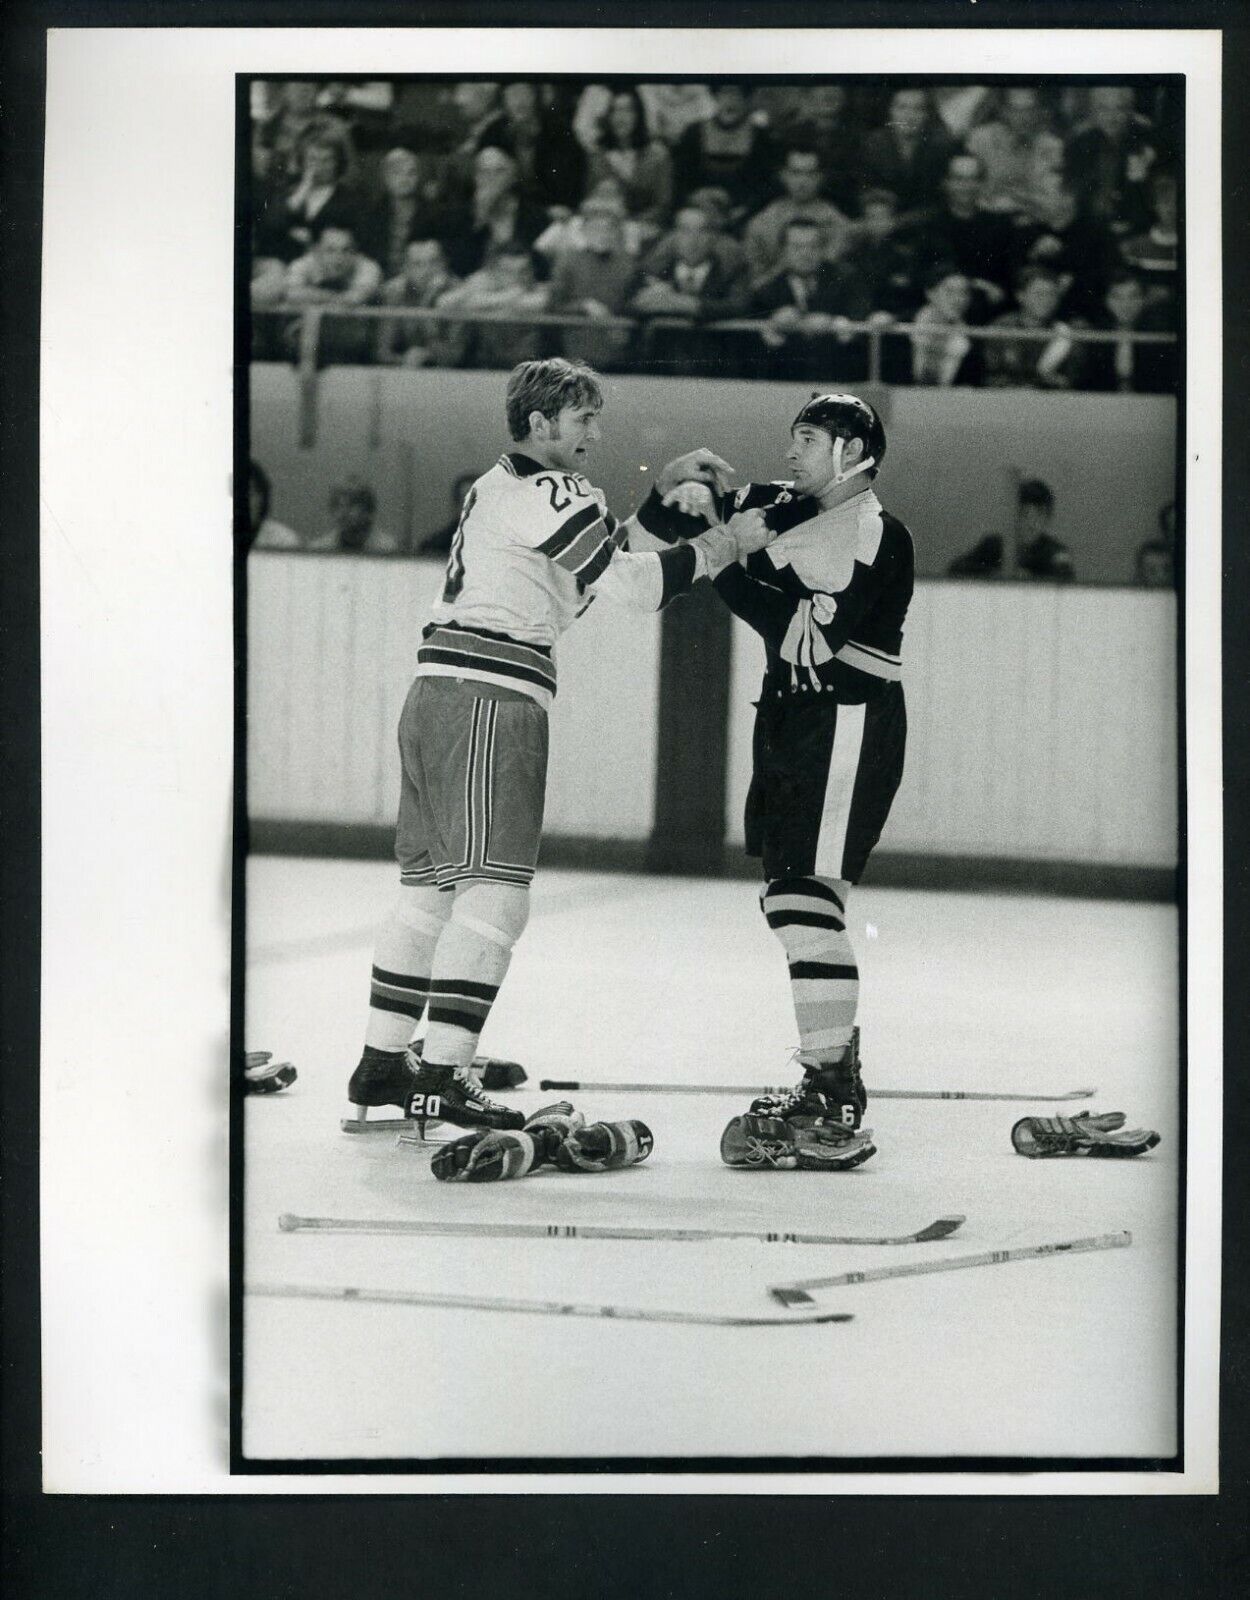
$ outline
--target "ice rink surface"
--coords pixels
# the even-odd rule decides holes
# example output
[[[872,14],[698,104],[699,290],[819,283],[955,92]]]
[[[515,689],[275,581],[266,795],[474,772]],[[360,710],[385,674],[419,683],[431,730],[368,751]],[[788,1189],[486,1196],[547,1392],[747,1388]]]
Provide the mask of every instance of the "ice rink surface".
[[[373,926],[394,890],[389,864],[256,857],[248,868],[247,1049],[271,1049],[300,1069],[290,1091],[246,1100],[245,1281],[397,1289],[749,1315],[779,1313],[768,1284],[1131,1229],[1131,1248],[961,1270],[818,1292],[820,1308],[854,1313],[848,1324],[756,1328],[685,1326],[480,1311],[244,1296],[243,1452],[256,1460],[595,1458],[1165,1458],[1176,1450],[1178,1094],[1177,911],[1162,905],[859,888],[847,920],[861,962],[863,1055],[878,1155],[849,1174],[744,1172],[721,1164],[717,1140],[742,1098],[571,1093],[588,1120],[640,1117],[655,1133],[647,1163],[612,1175],[541,1173],[520,1181],[474,1186],[435,1182],[424,1150],[340,1132],[347,1078],[361,1051]],[[538,1091],[539,1078],[760,1085],[793,1081],[795,1032],[782,953],[760,916],[751,883],[539,870],[532,916],[482,1040],[482,1052],[522,1060],[531,1081],[505,1098],[529,1112],[562,1096]],[[279,1232],[281,1213],[356,1218],[575,1223],[875,1234],[909,1233],[944,1213],[965,1212],[965,1225],[947,1241],[898,1247],[387,1237]],[[1134,1161],[1022,1160],[1008,1141],[1018,1116],[1078,1110],[1071,1105],[876,1100],[873,1087],[1051,1092],[1094,1086],[1093,1106],[1161,1131],[1162,1145]]]

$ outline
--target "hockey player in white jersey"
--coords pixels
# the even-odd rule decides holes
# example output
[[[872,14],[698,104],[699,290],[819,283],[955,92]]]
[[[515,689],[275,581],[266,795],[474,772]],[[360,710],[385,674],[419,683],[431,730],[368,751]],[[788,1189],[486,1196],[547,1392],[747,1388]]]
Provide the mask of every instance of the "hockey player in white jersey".
[[[598,440],[602,395],[596,375],[584,365],[556,359],[521,363],[510,375],[505,400],[512,447],[469,490],[449,555],[445,585],[423,637],[399,730],[402,770],[396,849],[401,875],[400,897],[376,937],[365,1048],[347,1091],[358,1121],[373,1107],[400,1105],[407,1117],[498,1129],[521,1127],[523,1114],[486,1099],[473,1066],[478,1040],[528,916],[529,890],[539,847],[548,754],[548,708],[558,688],[554,647],[559,636],[597,597],[651,612],[770,541],[762,511],[749,509],[676,546],[647,530],[661,525],[664,496],[691,479],[723,490],[732,468],[709,450],[695,450],[667,464],[637,514],[619,523],[584,473],[590,447]],[[427,1025],[420,1053],[410,1044],[423,1015]]]

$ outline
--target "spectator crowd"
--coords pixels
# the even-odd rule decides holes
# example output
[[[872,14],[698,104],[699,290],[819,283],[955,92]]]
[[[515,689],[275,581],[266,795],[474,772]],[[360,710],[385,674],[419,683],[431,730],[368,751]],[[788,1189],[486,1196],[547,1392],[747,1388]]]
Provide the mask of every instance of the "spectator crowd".
[[[870,375],[869,329],[877,343],[873,374],[888,382],[1169,393],[1177,380],[1176,344],[1132,337],[1178,331],[1179,104],[1169,83],[918,87],[875,78],[803,86],[631,83],[257,81],[252,87],[251,258],[254,357],[268,360],[307,357],[303,310],[369,311],[367,316],[325,316],[315,330],[317,362],[503,367],[543,353],[582,357],[603,368],[853,382]]]

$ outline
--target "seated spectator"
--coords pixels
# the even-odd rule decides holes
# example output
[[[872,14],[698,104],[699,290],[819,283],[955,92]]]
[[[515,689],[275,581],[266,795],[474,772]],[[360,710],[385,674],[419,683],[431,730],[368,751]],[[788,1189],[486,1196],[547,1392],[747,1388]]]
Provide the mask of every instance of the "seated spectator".
[[[532,253],[521,243],[502,245],[480,269],[439,299],[439,309],[471,313],[482,320],[468,324],[468,360],[477,366],[510,368],[525,360],[536,359],[540,352],[541,329],[526,321],[524,313],[543,313],[547,300],[547,286],[536,284]]]
[[[786,226],[782,266],[752,295],[751,314],[767,321],[760,338],[773,354],[771,370],[777,378],[810,378],[822,381],[858,379],[866,373],[866,345],[862,336],[854,339],[848,324],[865,319],[871,306],[862,280],[829,255],[826,232],[820,225],[797,216]]]
[[[519,81],[506,84],[502,91],[502,110],[477,134],[478,151],[494,148],[507,152],[516,164],[520,187],[544,208],[555,205],[574,207],[582,199],[586,180],[586,158],[569,125],[549,106],[540,106],[538,86],[530,82]]]
[[[639,279],[638,261],[625,249],[623,237],[624,208],[607,199],[587,199],[580,208],[583,244],[564,253],[555,261],[550,284],[549,309],[597,320],[625,316]],[[563,354],[569,359],[580,359],[595,367],[608,368],[619,365],[629,349],[632,330],[611,328],[588,329],[566,328],[559,335]]]
[[[466,338],[463,327],[426,319],[395,317],[379,321],[378,356],[381,363],[408,367],[457,365],[464,355]],[[430,310],[459,282],[449,271],[440,241],[433,239],[417,239],[406,246],[403,271],[383,284],[380,297],[382,304],[397,308]]]
[[[1134,563],[1134,584],[1139,587],[1158,589],[1171,589],[1175,587],[1174,555],[1171,546],[1163,540],[1147,540],[1137,550]]]
[[[1017,281],[1017,308],[997,317],[991,326],[996,330],[1020,329],[1029,333],[1049,332],[1050,338],[993,339],[985,341],[984,361],[986,386],[1072,389],[1080,365],[1081,349],[1068,325],[1059,321],[1057,315],[1063,289],[1058,278],[1045,267],[1025,267]]]
[[[1172,332],[1169,307],[1151,304],[1138,275],[1124,268],[1113,275],[1105,295],[1102,308],[1089,319],[1090,328],[1122,335],[1113,342],[1090,343],[1084,350],[1080,387],[1094,390],[1145,393],[1175,392],[1177,384],[1177,352],[1175,344],[1142,344],[1127,337],[1133,333]]]
[[[547,225],[546,211],[521,191],[517,164],[514,157],[500,147],[487,145],[477,151],[473,164],[473,189],[468,201],[445,220],[444,240],[449,266],[461,278],[478,270],[506,245],[529,249]]]
[[[301,538],[293,529],[271,517],[272,488],[269,477],[256,461],[250,460],[248,470],[248,491],[247,508],[248,548],[296,550],[302,546]]]
[[[1044,266],[1058,275],[1064,287],[1062,314],[1069,319],[1087,320],[1097,313],[1116,262],[1116,250],[1112,235],[1104,223],[1081,215],[1076,191],[1069,180],[1052,175],[1043,179],[1035,196],[1035,221],[1022,227],[1018,237],[1018,250],[1022,266]]]
[[[291,305],[347,310],[375,302],[383,278],[379,265],[358,252],[351,231],[341,226],[323,227],[312,250],[292,263],[287,274],[287,302]],[[321,323],[318,362],[366,362],[371,359],[374,336],[373,326],[365,319],[331,317]],[[300,323],[287,330],[288,347],[293,356],[299,353]]]
[[[656,234],[652,225],[626,216],[624,186],[617,178],[605,178],[597,182],[586,197],[588,201],[605,205],[622,216],[621,232],[623,247],[629,255],[638,260],[655,241]],[[580,207],[577,213],[559,216],[547,226],[534,242],[534,251],[550,264],[555,264],[564,253],[585,248],[586,234]]]
[[[788,141],[796,146],[815,151],[823,178],[822,190],[844,214],[850,214],[855,206],[861,181],[863,135],[849,114],[847,90],[842,84],[822,83],[803,89],[798,119],[782,131]]]
[[[303,170],[303,152],[307,143],[314,140],[335,143],[341,151],[343,172],[351,172],[353,163],[351,138],[346,123],[332,112],[318,108],[319,83],[294,80],[272,86],[275,93],[270,99],[270,114],[262,119],[257,131],[261,142],[268,153],[265,164],[271,179],[280,187],[296,184]]]
[[[411,240],[438,236],[446,227],[446,219],[434,202],[432,185],[423,185],[420,157],[406,146],[389,149],[379,165],[383,193],[361,216],[359,239],[364,252],[379,263],[387,276],[394,277],[403,270],[406,252]]]
[[[707,212],[689,205],[677,212],[671,233],[659,242],[643,264],[645,282],[634,298],[633,309],[642,316],[672,316],[711,320],[740,316],[746,308],[748,292],[745,267],[714,233]]]
[[[359,198],[345,183],[346,157],[341,144],[318,137],[310,140],[302,147],[300,178],[296,185],[274,203],[261,222],[274,253],[289,261],[309,249],[315,237],[327,228],[344,228],[356,233],[362,211]]]
[[[672,197],[672,158],[666,145],[650,134],[641,98],[634,88],[615,91],[595,130],[593,147],[588,155],[588,181],[592,189],[605,178],[614,178],[622,184],[627,214],[659,229],[667,216]]]
[[[727,265],[732,264],[734,270],[748,271],[746,251],[743,245],[733,232],[731,223],[732,209],[728,192],[723,188],[712,185],[695,190],[686,203],[704,212],[717,243],[716,248]]]
[[[449,521],[417,544],[417,554],[435,556],[449,552],[463,513],[464,503],[470,489],[481,474],[475,471],[457,477],[453,485],[451,499],[452,515]]]
[[[887,123],[866,136],[863,144],[861,181],[868,186],[888,189],[896,195],[903,218],[909,222],[934,205],[955,144],[934,114],[928,90],[907,87],[892,94]]]
[[[965,149],[980,160],[985,175],[981,203],[986,210],[1011,214],[1030,213],[1044,175],[1062,172],[1064,155],[1062,138],[1054,129],[1038,88],[1020,85],[1003,89],[998,115],[968,132]]]
[[[1004,558],[1003,538],[997,534],[986,534],[970,550],[950,562],[947,569],[948,577],[1001,578]]]
[[[1089,122],[1071,137],[1067,144],[1066,167],[1086,214],[1107,224],[1119,236],[1135,234],[1148,224],[1149,214],[1146,186],[1158,156],[1150,121],[1136,112],[1136,91],[1128,85],[1099,85],[1089,91]]]
[[[716,104],[712,89],[705,83],[683,83],[679,84],[643,83],[637,87],[647,113],[648,124],[667,146],[674,147],[691,127],[709,119],[714,115]]]
[[[1070,551],[1050,533],[1055,498],[1048,485],[1039,479],[1024,480],[1019,486],[1011,546],[1015,554],[1015,576],[1066,581],[1074,577]],[[948,575],[953,577],[998,578],[1003,576],[1006,541],[1001,533],[987,533],[969,550],[948,565]]]
[[[869,189],[862,196],[860,216],[855,225],[855,238],[845,259],[847,268],[858,276],[864,285],[872,312],[879,313],[887,320],[908,320],[917,308],[920,298],[917,282],[918,268],[913,234],[897,230],[897,199],[889,190]]]
[[[1010,219],[980,207],[985,174],[978,158],[965,152],[950,157],[942,182],[942,202],[918,230],[914,243],[918,259],[923,263],[952,262],[968,280],[974,293],[969,320],[981,322],[1006,305],[1012,276],[1015,242]]]
[[[1055,501],[1053,492],[1043,480],[1031,479],[1022,482],[1018,488],[1014,536],[1017,576],[1055,581],[1070,581],[1075,575],[1069,548],[1051,533]]]
[[[1121,247],[1122,258],[1150,287],[1150,297],[1162,303],[1175,305],[1178,267],[1179,221],[1178,184],[1175,173],[1165,168],[1156,172],[1150,186],[1153,217],[1149,229],[1125,240]]]
[[[264,314],[281,310],[286,304],[287,270],[286,264],[276,257],[255,254],[255,244],[251,262],[250,305],[253,315],[250,325],[251,348],[250,359],[254,361],[280,361],[286,358],[288,349],[285,343],[283,322],[278,316]]]
[[[967,278],[949,263],[942,263],[929,270],[925,282],[925,302],[915,316],[911,336],[911,381],[916,384],[946,386],[974,384],[980,381],[982,368],[979,351],[964,328],[972,300],[972,290]]]
[[[699,323],[742,316],[748,302],[748,281],[744,260],[713,230],[706,211],[687,205],[677,212],[671,233],[659,242],[643,263],[644,283],[631,302],[631,310],[640,317],[679,318]],[[660,326],[644,329],[641,346],[646,362],[682,373],[713,375],[733,366],[734,348],[726,334],[714,338],[697,329]],[[756,350],[759,344],[749,335],[743,335]]]
[[[846,216],[829,201],[820,198],[821,173],[818,155],[814,149],[792,146],[786,153],[778,174],[780,185],[784,193],[755,215],[745,229],[744,242],[752,283],[759,286],[776,271],[781,261],[787,228],[797,217],[813,223],[820,229],[824,248],[833,260],[843,253],[847,224]]]
[[[336,551],[379,555],[392,555],[402,552],[398,537],[375,527],[376,497],[371,487],[358,477],[349,477],[332,486],[329,497],[330,527],[309,541],[305,548],[318,553]]]
[[[775,164],[771,138],[750,119],[747,95],[741,84],[721,83],[715,87],[713,115],[688,127],[673,151],[674,195],[684,204],[696,189],[710,185],[724,188],[730,196],[732,222],[738,222],[758,209],[766,197],[769,180]]]

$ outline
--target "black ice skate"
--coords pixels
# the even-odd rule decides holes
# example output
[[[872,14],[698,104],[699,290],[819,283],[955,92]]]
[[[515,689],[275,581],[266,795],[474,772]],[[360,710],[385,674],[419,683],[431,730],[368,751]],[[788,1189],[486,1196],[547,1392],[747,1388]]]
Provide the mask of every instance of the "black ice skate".
[[[348,1084],[348,1099],[354,1113],[341,1122],[342,1131],[351,1133],[372,1132],[401,1129],[408,1125],[404,1117],[386,1118],[368,1116],[370,1109],[391,1106],[404,1109],[417,1081],[419,1060],[412,1057],[411,1052],[400,1051],[390,1052],[366,1046]]]
[[[761,1096],[751,1103],[750,1113],[780,1119],[808,1127],[831,1122],[855,1131],[860,1127],[867,1104],[867,1095],[862,1081],[859,1051],[859,1030],[856,1026],[843,1059],[836,1063],[810,1063],[804,1065],[804,1076],[794,1089],[785,1094]]]
[[[513,1130],[523,1128],[526,1119],[523,1113],[491,1100],[483,1094],[473,1069],[426,1063],[410,1052],[410,1060],[418,1062],[404,1105],[406,1119],[417,1122],[419,1134],[424,1137],[427,1123],[447,1122],[470,1129]]]

